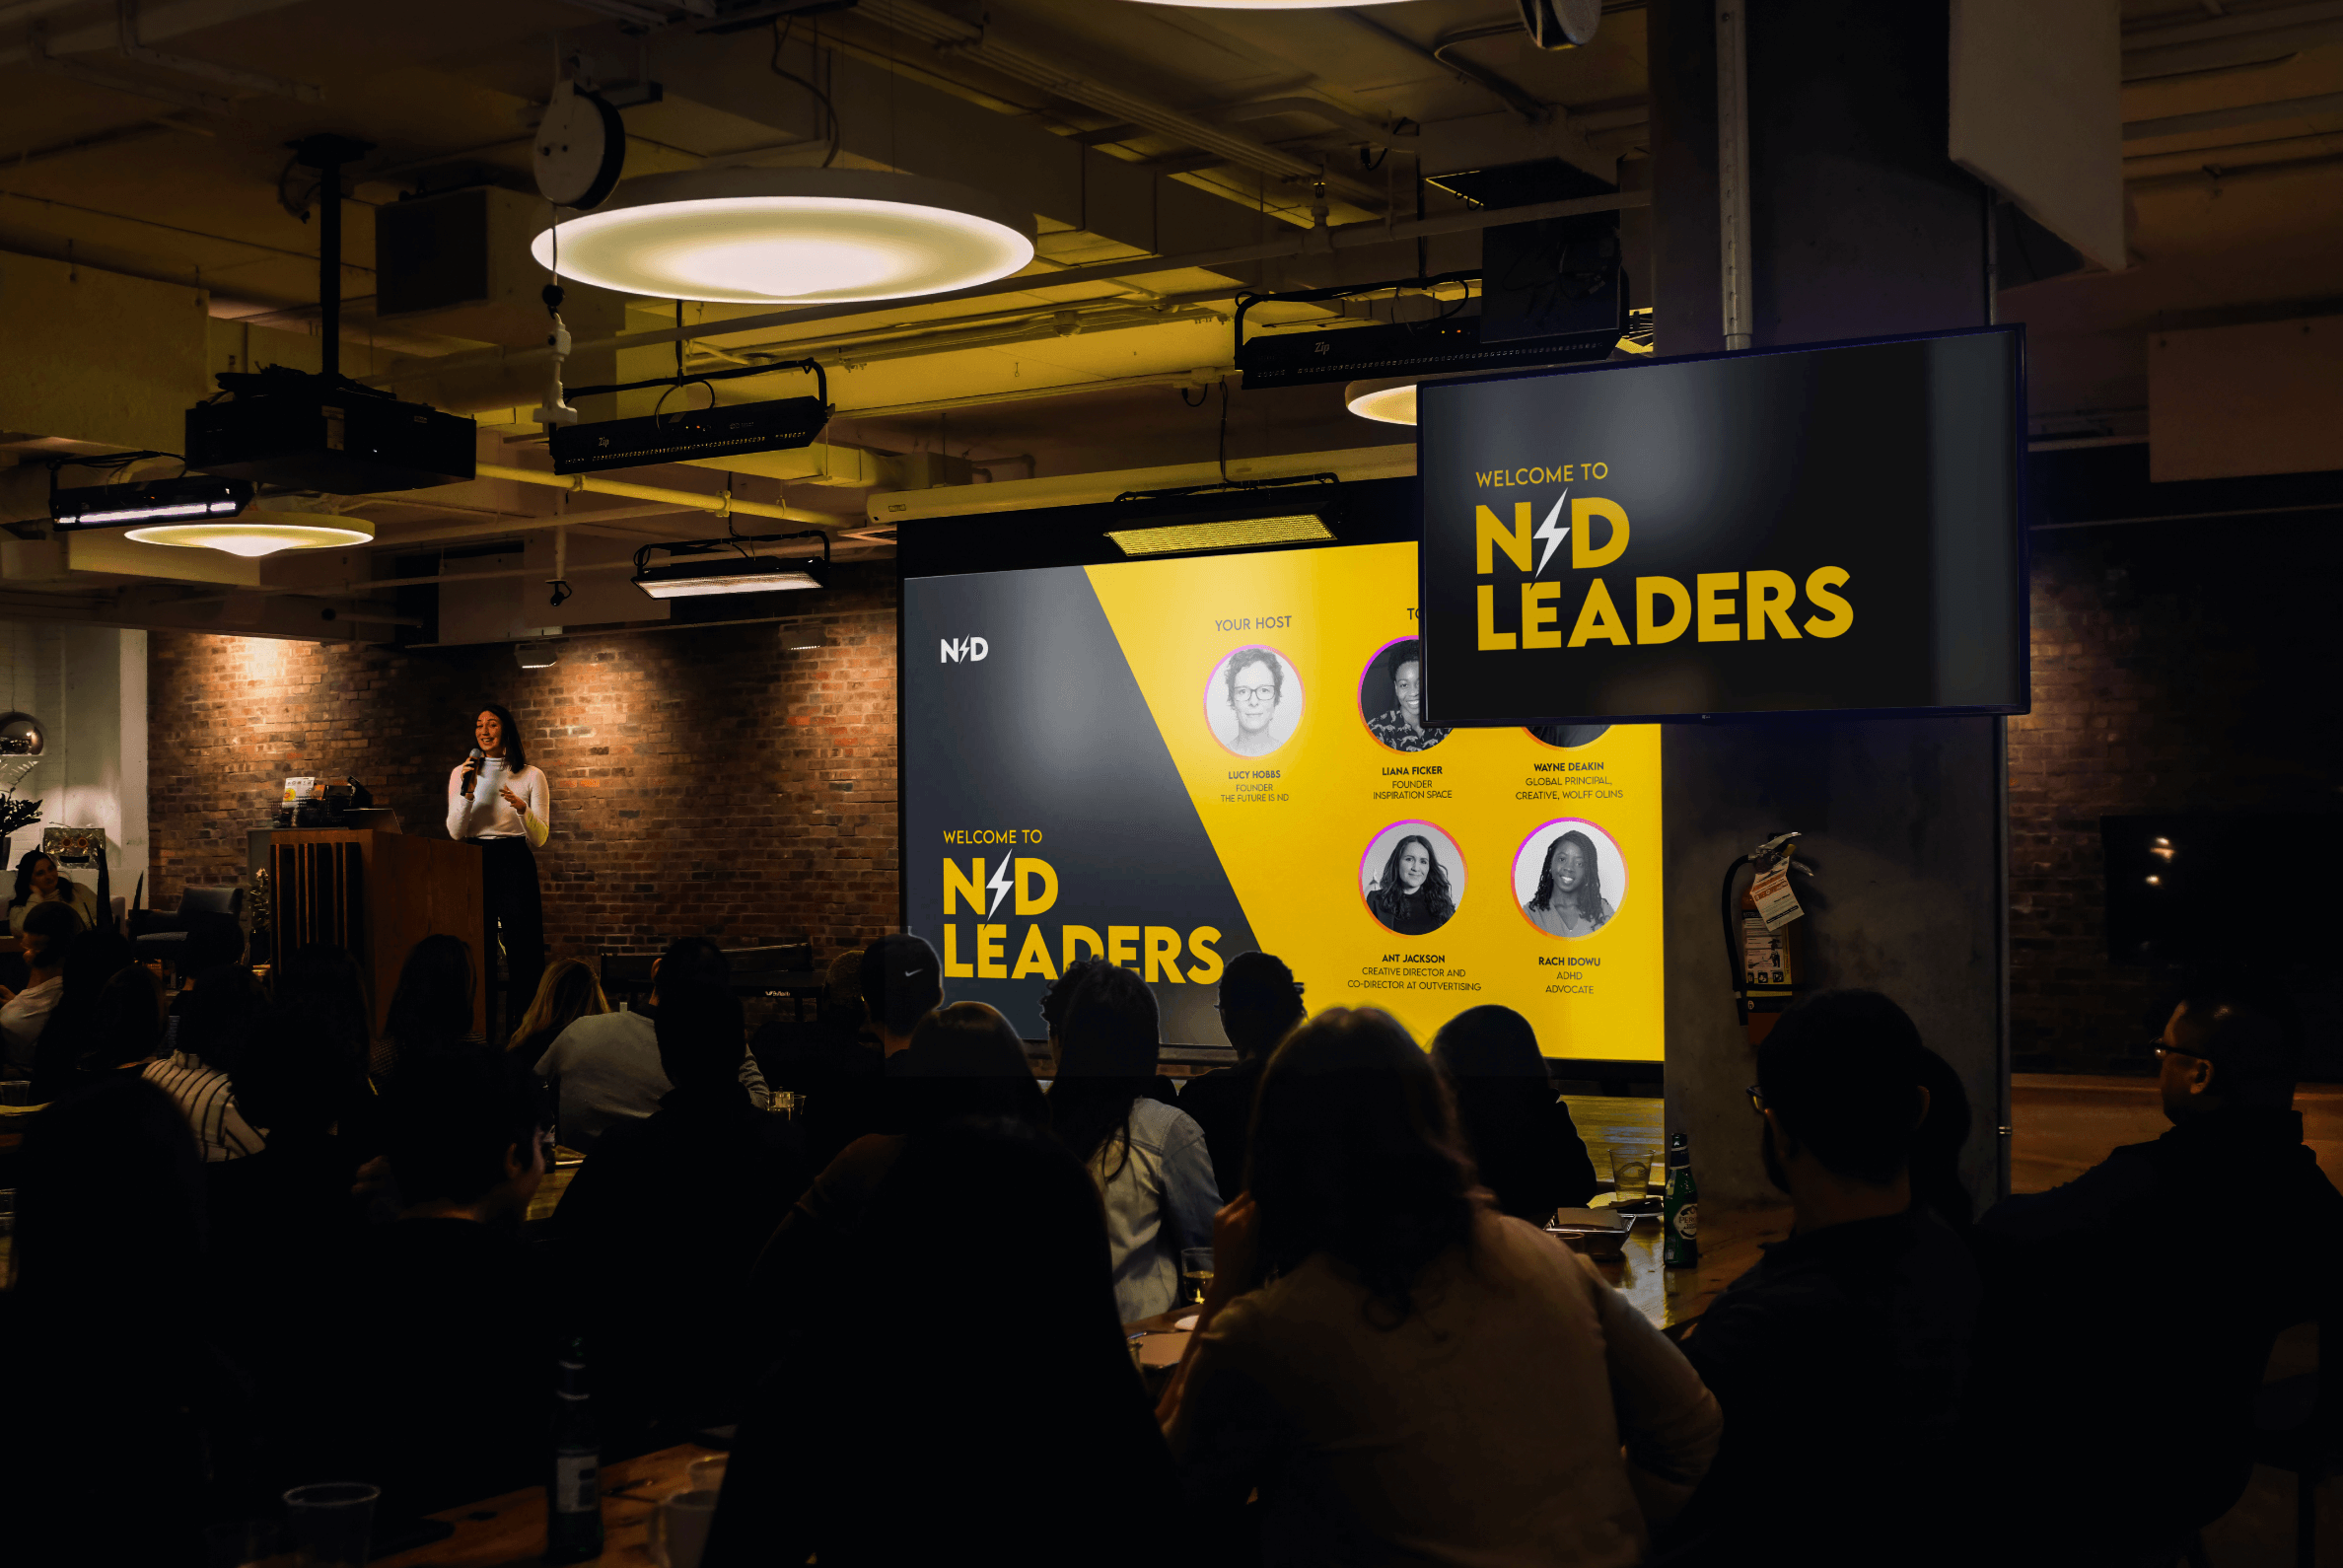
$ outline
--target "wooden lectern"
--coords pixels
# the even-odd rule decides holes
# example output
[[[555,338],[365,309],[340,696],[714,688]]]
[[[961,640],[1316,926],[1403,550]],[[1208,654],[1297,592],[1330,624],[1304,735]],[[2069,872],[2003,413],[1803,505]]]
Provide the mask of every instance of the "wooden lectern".
[[[475,844],[370,829],[286,829],[267,833],[275,962],[307,943],[321,942],[343,947],[355,958],[368,989],[374,1030],[380,1037],[407,952],[424,936],[445,933],[462,939],[470,951],[475,978],[472,1029],[484,1033],[487,966],[482,950],[484,921],[481,852]]]

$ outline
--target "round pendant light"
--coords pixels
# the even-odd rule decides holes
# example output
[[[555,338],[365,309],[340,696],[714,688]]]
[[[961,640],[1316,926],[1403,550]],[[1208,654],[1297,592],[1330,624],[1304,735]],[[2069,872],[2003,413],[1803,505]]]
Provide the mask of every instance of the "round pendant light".
[[[1368,380],[1350,383],[1344,388],[1344,400],[1349,411],[1356,415],[1381,422],[1412,426],[1418,423],[1417,389],[1423,377],[1409,377]]]
[[[362,519],[335,515],[253,509],[234,518],[151,524],[126,531],[126,537],[141,542],[187,547],[209,547],[250,559],[286,550],[354,545],[371,542],[376,535],[373,524]]]
[[[909,298],[977,285],[1016,273],[1033,258],[1032,219],[998,197],[957,183],[884,172],[804,168],[704,170],[653,175],[625,182],[596,210],[563,219],[536,236],[532,250],[538,262],[572,280],[635,296],[735,303],[821,303]]]

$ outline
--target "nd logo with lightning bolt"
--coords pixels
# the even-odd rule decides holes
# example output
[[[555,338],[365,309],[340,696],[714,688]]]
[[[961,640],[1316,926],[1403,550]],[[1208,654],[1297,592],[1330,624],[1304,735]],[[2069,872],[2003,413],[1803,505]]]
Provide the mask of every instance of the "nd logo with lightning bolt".
[[[1214,947],[1222,933],[1212,926],[1199,926],[1184,933],[1173,927],[1144,924],[1093,926],[1067,923],[1052,929],[1036,922],[1024,927],[1013,963],[1009,957],[1012,928],[1004,913],[1030,918],[1049,913],[1059,901],[1059,876],[1048,860],[1011,853],[989,868],[984,858],[943,859],[944,915],[942,959],[945,978],[1014,979],[1056,978],[1064,966],[1085,956],[1101,957],[1111,963],[1140,970],[1150,983],[1217,983],[1223,963]],[[964,932],[951,917],[962,909],[978,917],[971,931]]]
[[[1666,575],[1636,576],[1623,595],[1634,610],[1633,628],[1604,577],[1589,578],[1567,634],[1562,626],[1563,585],[1543,575],[1567,538],[1572,570],[1598,571],[1618,561],[1628,549],[1632,530],[1625,509],[1611,499],[1572,495],[1566,488],[1533,526],[1533,503],[1515,502],[1510,526],[1488,505],[1475,506],[1474,546],[1476,575],[1495,577],[1500,554],[1526,578],[1518,588],[1518,603],[1501,606],[1496,583],[1477,585],[1477,650],[1484,652],[1577,649],[1596,643],[1631,647],[1672,642],[1691,629],[1700,643],[1839,637],[1854,625],[1854,606],[1842,593],[1851,575],[1836,565],[1815,566],[1804,578],[1805,601],[1816,612],[1796,620],[1801,585],[1789,572],[1774,570],[1695,573],[1692,586]]]

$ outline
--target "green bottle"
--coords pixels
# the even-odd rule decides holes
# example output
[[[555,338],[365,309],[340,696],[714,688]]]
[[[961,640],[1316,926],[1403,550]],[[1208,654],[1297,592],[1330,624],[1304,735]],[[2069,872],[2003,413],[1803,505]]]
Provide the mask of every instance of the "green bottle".
[[[1668,1268],[1689,1268],[1697,1266],[1697,1189],[1690,1164],[1688,1136],[1679,1132],[1670,1139],[1668,1152],[1664,1217],[1664,1265]]]
[[[554,1564],[594,1561],[604,1553],[604,1539],[599,1479],[599,1445],[586,1387],[583,1339],[571,1337],[559,1357],[559,1374],[552,1424],[552,1465],[547,1484],[546,1546],[542,1561]]]

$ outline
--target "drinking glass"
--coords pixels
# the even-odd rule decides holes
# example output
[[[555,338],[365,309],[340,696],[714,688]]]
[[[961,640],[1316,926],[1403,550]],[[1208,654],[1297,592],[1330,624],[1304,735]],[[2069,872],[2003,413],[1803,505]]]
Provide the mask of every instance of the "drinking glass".
[[[293,1536],[302,1568],[363,1568],[369,1559],[371,1526],[380,1491],[375,1486],[357,1482],[328,1482],[296,1487],[284,1493],[288,1532]]]
[[[728,1455],[716,1455],[691,1461],[687,1468],[689,1490],[697,1491],[720,1492],[728,1464]]]
[[[1648,1195],[1652,1169],[1658,1158],[1659,1150],[1653,1146],[1623,1144],[1609,1146],[1615,1190],[1614,1206],[1641,1200]]]
[[[669,1495],[656,1506],[647,1524],[646,1546],[653,1561],[661,1568],[700,1568],[718,1499],[717,1492],[710,1490],[685,1490]]]
[[[1181,1252],[1181,1270],[1184,1305],[1200,1305],[1212,1282],[1214,1271],[1214,1252],[1212,1247],[1184,1247]]]

